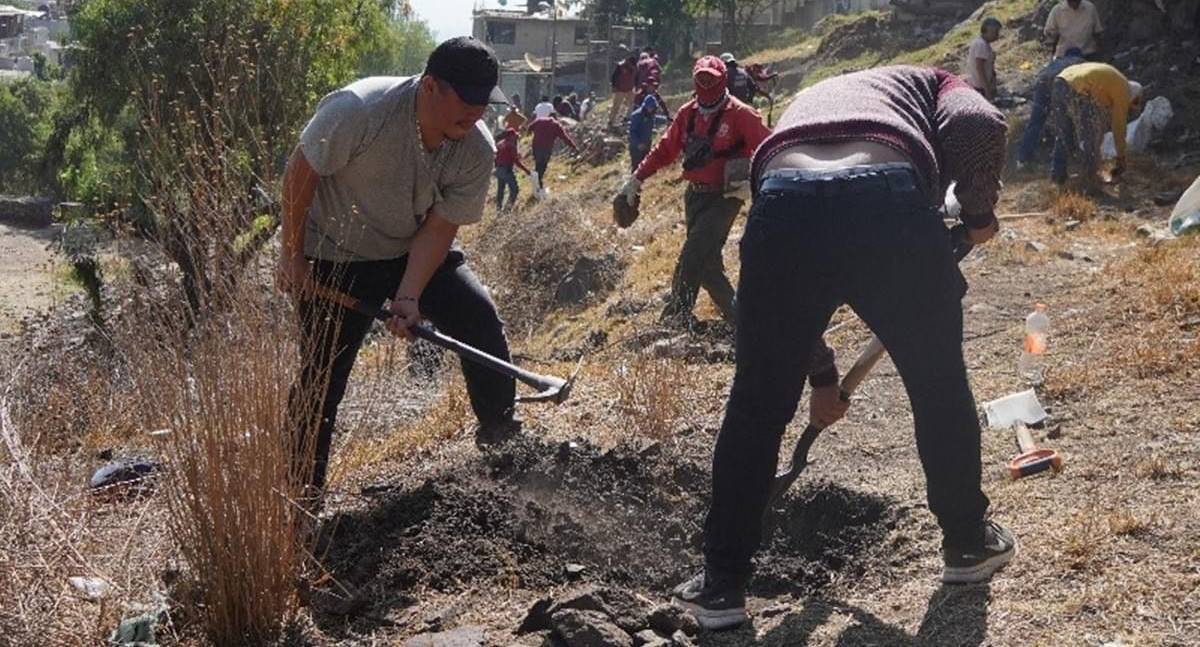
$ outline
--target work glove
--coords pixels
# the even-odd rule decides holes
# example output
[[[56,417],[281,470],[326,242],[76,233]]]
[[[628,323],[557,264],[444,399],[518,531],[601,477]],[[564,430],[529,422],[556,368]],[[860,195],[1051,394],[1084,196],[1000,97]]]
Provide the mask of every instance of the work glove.
[[[630,206],[634,206],[640,193],[641,181],[634,175],[630,175],[619,191],[619,194],[623,195]]]
[[[732,183],[725,193],[725,197],[738,199],[744,202],[751,200],[750,182],[747,179],[746,181],[736,182]]]

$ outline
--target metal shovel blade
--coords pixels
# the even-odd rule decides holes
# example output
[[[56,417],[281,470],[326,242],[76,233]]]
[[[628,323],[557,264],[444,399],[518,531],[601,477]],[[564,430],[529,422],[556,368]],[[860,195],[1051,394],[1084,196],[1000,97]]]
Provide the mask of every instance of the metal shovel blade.
[[[985,403],[984,408],[988,427],[1007,429],[1018,423],[1029,425],[1035,425],[1045,420],[1048,416],[1033,389],[1016,393]]]

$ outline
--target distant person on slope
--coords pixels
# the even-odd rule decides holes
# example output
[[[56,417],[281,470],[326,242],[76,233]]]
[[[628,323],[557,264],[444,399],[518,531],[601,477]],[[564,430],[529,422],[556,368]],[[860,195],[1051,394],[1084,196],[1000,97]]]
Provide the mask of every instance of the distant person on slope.
[[[356,356],[374,320],[316,297],[307,290],[314,284],[340,290],[375,306],[390,300],[388,329],[397,336],[411,338],[410,328],[426,316],[449,334],[507,361],[510,355],[501,319],[487,291],[466,264],[464,253],[454,243],[458,228],[481,220],[495,155],[493,137],[480,121],[487,105],[505,100],[497,86],[500,66],[490,48],[473,38],[461,37],[442,42],[429,57],[424,73],[413,77],[369,77],[326,95],[302,131],[283,178],[282,248],[277,273],[278,286],[298,299],[302,372],[290,405],[301,434],[309,433],[308,421],[317,422],[315,465],[297,465],[301,477],[315,493],[323,488],[336,418]],[[462,368],[471,405],[479,421],[475,439],[481,444],[502,441],[520,429],[514,414],[514,379],[465,361]]]
[[[1054,182],[1062,186],[1068,179],[1068,159],[1077,154],[1082,157],[1084,183],[1089,191],[1098,191],[1101,181],[1099,175],[1102,159],[1101,148],[1105,132],[1111,129],[1117,154],[1112,172],[1113,177],[1119,177],[1125,170],[1127,147],[1127,126],[1130,115],[1140,109],[1143,93],[1143,85],[1127,79],[1117,68],[1106,64],[1089,62],[1067,67],[1054,79],[1052,91],[1052,108],[1056,132],[1056,138],[1051,175]]]
[[[663,324],[690,329],[696,322],[692,312],[701,286],[706,290],[727,322],[734,323],[734,290],[724,272],[723,249],[734,221],[743,204],[744,177],[729,178],[726,173],[744,167],[749,157],[770,132],[756,111],[730,95],[726,87],[726,67],[717,56],[705,56],[697,61],[692,71],[696,97],[681,107],[668,131],[652,149],[621,189],[630,205],[635,204],[643,182],[683,154],[683,177],[688,183],[684,196],[684,210],[687,235],[674,271],[670,296],[661,317]]]
[[[550,159],[556,142],[561,139],[574,151],[578,153],[578,146],[555,117],[551,104],[539,105],[535,112],[534,119],[526,125],[526,131],[532,133],[531,151],[539,184],[543,189],[546,185],[546,175]]]
[[[953,181],[970,243],[983,244],[999,229],[994,213],[1005,159],[1006,123],[1002,114],[956,75],[929,68],[901,66],[879,68],[824,80],[796,95],[772,135],[755,151],[750,179],[756,193],[741,244],[741,268],[737,300],[736,371],[714,452],[711,505],[704,526],[704,569],[674,590],[675,600],[711,630],[746,622],[745,594],[773,483],[782,435],[796,412],[806,378],[814,385],[809,414],[815,425],[828,426],[843,416],[849,404],[840,400],[836,368],[820,371],[821,338],[833,312],[847,303],[884,343],[909,394],[929,505],[942,530],[943,583],[984,582],[1016,554],[1014,535],[985,516],[990,503],[981,488],[981,431],[963,357],[962,298],[968,286],[958,268],[939,207]]]
[[[1050,112],[1053,83],[1060,73],[1070,66],[1085,62],[1080,49],[1072,48],[1066,52],[1064,56],[1055,59],[1041,71],[1037,77],[1030,116],[1026,124],[1018,150],[1017,157],[1018,168],[1022,168],[1033,161],[1042,139],[1042,134]]]
[[[756,82],[747,70],[742,68],[732,53],[722,53],[721,60],[725,63],[727,71],[727,86],[731,95],[748,105],[753,107],[755,96],[760,93]]]
[[[649,152],[653,141],[653,134],[658,105],[656,99],[652,96],[647,96],[640,107],[630,115],[628,139],[631,164],[631,172],[635,172],[642,161]]]
[[[1050,11],[1043,31],[1048,45],[1054,48],[1055,58],[1064,56],[1069,49],[1076,48],[1080,49],[1087,60],[1096,62],[1100,57],[1098,38],[1104,30],[1097,9],[1091,0],[1062,0]]]
[[[637,68],[637,57],[630,55],[615,67],[610,79],[612,94],[612,101],[608,117],[608,126],[613,126],[620,122],[629,112],[632,106]]]
[[[995,62],[996,56],[991,44],[999,39],[1002,26],[999,20],[993,17],[988,17],[982,21],[980,33],[970,45],[966,61],[964,62],[965,76],[969,84],[991,102],[995,101],[997,89]]]

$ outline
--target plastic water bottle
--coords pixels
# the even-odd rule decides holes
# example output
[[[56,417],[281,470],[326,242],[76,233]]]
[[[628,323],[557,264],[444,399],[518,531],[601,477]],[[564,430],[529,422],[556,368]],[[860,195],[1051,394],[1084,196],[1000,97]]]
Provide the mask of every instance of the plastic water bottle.
[[[1035,305],[1035,309],[1026,317],[1024,343],[1021,357],[1018,363],[1018,373],[1020,377],[1032,385],[1039,385],[1043,382],[1044,374],[1044,359],[1048,344],[1050,321],[1046,313],[1046,306],[1040,303]]]

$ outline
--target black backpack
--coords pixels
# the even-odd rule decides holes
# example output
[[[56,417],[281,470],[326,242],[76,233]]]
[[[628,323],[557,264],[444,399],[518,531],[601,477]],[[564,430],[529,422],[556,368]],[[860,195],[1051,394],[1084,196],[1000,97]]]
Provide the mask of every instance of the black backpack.
[[[714,150],[713,143],[722,117],[726,108],[722,107],[712,119],[705,136],[698,136],[694,133],[696,117],[699,111],[698,107],[689,114],[687,129],[687,136],[684,148],[683,168],[690,171],[704,166],[714,159],[727,158],[731,157],[744,146],[744,140],[740,138],[727,150],[718,152]]]

